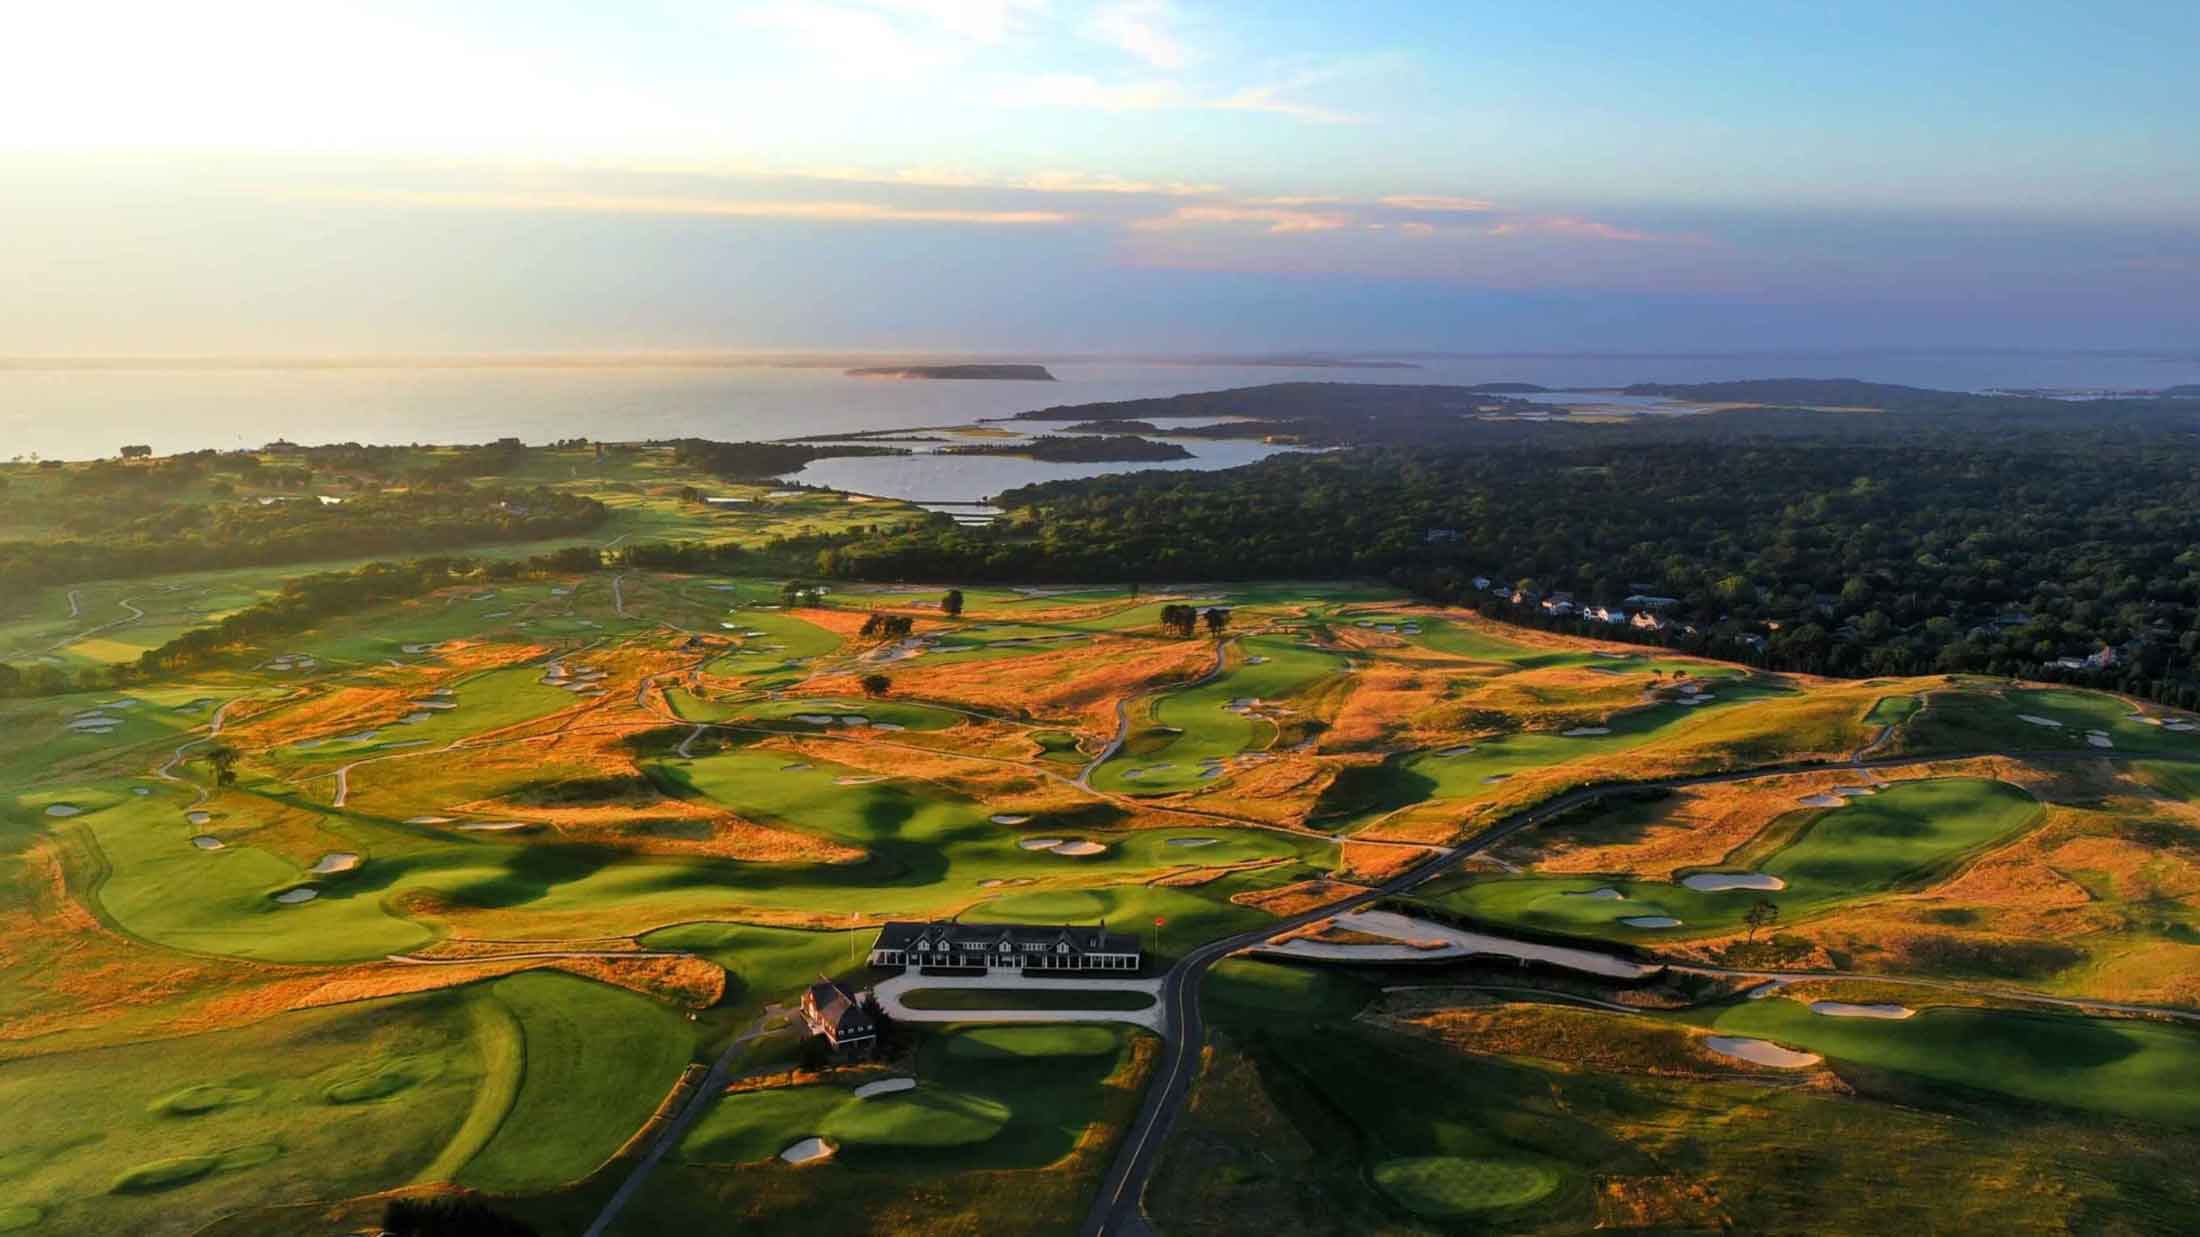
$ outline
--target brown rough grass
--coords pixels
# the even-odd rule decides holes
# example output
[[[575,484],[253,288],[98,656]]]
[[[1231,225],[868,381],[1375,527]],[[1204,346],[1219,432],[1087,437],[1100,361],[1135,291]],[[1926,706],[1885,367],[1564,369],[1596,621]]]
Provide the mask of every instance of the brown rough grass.
[[[1428,858],[1431,852],[1406,846],[1380,845],[1347,841],[1340,845],[1340,874],[1363,884],[1378,884],[1406,870]]]
[[[1367,891],[1367,887],[1338,880],[1315,878],[1269,889],[1244,891],[1232,896],[1230,901],[1258,909],[1281,918],[1286,918],[1338,902]]]

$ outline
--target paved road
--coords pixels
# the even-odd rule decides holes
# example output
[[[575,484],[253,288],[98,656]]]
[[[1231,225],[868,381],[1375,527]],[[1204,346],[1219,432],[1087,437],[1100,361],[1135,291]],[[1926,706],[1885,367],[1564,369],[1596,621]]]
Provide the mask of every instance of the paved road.
[[[1215,962],[1276,935],[1409,890],[1449,870],[1495,844],[1577,806],[1613,794],[1648,788],[1683,788],[1765,778],[1839,772],[1842,768],[1882,769],[2000,756],[2024,759],[2127,759],[2131,754],[2108,750],[2055,750],[2025,752],[1977,752],[1856,759],[1845,763],[1778,766],[1586,788],[1568,793],[1513,816],[1447,853],[1440,854],[1366,893],[1199,947],[1179,960],[1163,978],[1162,1001],[1168,1034],[1165,1057],[1079,1231],[1087,1237],[1134,1237],[1151,1232],[1141,1212],[1141,1198],[1171,1127],[1198,1076],[1204,1042],[1204,1024],[1197,997],[1204,974]]]

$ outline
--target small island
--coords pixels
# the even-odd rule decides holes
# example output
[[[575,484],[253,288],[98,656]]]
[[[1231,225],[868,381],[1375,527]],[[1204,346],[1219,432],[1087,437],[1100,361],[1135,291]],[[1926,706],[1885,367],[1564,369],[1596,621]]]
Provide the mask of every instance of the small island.
[[[1159,427],[1151,422],[1138,419],[1104,418],[1082,422],[1064,427],[1064,433],[1099,434],[1135,434],[1160,432]]]
[[[1194,458],[1193,453],[1180,444],[1156,441],[1132,435],[1089,437],[1072,437],[1045,435],[1021,442],[947,447],[940,454],[1017,456],[1045,462],[1074,463],[1169,461]]]
[[[1028,364],[947,364],[943,365],[894,365],[855,367],[845,371],[847,376],[908,379],[959,380],[1057,381],[1044,365]]]

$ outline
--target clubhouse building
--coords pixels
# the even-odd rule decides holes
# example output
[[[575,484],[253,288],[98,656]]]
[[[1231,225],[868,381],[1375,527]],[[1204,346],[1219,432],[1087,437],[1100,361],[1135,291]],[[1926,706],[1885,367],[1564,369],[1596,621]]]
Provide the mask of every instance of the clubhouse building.
[[[877,1031],[876,1025],[857,1000],[838,984],[827,978],[804,991],[800,1004],[802,1017],[813,1033],[824,1036],[836,1051],[867,1052],[875,1044]]]
[[[1104,923],[1097,927],[1012,924],[971,924],[944,922],[890,922],[883,925],[868,958],[873,966],[946,967],[1026,972],[1137,973],[1143,961],[1137,936],[1107,931]]]

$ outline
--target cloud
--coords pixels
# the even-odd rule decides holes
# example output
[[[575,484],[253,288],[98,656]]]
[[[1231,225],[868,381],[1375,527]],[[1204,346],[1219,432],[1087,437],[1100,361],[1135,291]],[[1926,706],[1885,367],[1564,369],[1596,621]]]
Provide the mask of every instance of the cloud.
[[[867,0],[873,7],[918,18],[948,33],[982,44],[997,44],[1024,30],[1026,18],[1043,13],[1047,7],[1046,0]]]
[[[1114,112],[1148,111],[1179,106],[1185,102],[1184,90],[1175,83],[1163,80],[1108,84],[1086,75],[1055,74],[1010,81],[995,91],[994,101],[1001,106],[1063,107]]]
[[[1168,6],[1160,0],[1125,0],[1101,7],[1086,23],[1082,32],[1086,38],[1121,50],[1141,60],[1154,69],[1172,71],[1184,69],[1188,58],[1186,49],[1169,27],[1173,16]]]
[[[1562,216],[1547,216],[1506,221],[1488,229],[1488,234],[1494,236],[1541,234],[1583,237],[1620,241],[1644,241],[1655,239],[1649,234],[1596,221]]]
[[[1166,215],[1133,221],[1129,226],[1136,231],[1170,231],[1193,227],[1250,223],[1267,225],[1262,231],[1272,234],[1307,233],[1339,230],[1351,226],[1353,220],[1343,212],[1318,212],[1277,207],[1238,205],[1180,206]]]
[[[1287,86],[1257,86],[1245,88],[1204,105],[1215,110],[1276,114],[1311,123],[1326,124],[1356,123],[1356,118],[1327,108],[1284,98],[1281,93]]]
[[[1437,230],[1434,225],[1419,221],[1408,221],[1398,225],[1400,231],[1407,234],[1417,236],[1424,236],[1433,235]]]
[[[1378,199],[1381,205],[1403,210],[1448,213],[1487,213],[1497,209],[1492,202],[1480,199],[1453,196],[1418,194],[1397,194]]]
[[[1068,224],[1078,217],[1067,212],[1039,210],[996,210],[959,207],[914,207],[874,202],[623,196],[559,191],[399,190],[333,189],[288,192],[278,195],[289,199],[384,206],[516,211],[547,211],[604,214],[743,218],[860,223],[933,223],[1019,226]]]

